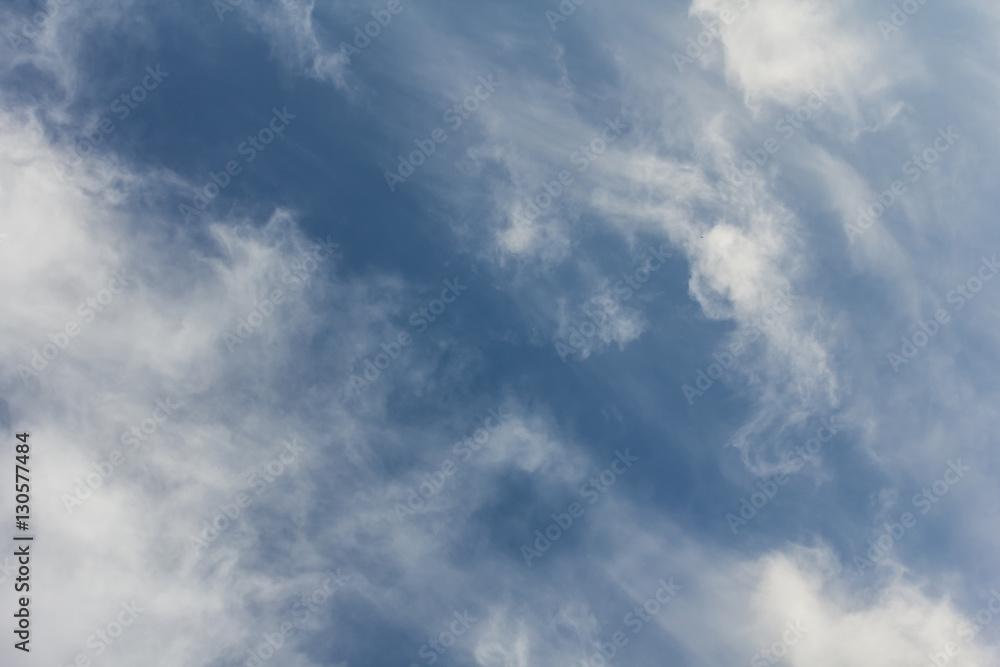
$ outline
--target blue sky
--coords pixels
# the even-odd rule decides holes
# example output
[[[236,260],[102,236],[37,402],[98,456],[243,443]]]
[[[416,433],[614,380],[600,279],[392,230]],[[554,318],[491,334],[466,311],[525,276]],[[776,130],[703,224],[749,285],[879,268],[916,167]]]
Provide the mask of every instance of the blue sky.
[[[898,666],[998,664],[1000,593],[996,430],[1000,228],[996,224],[998,10],[983,0],[949,3],[762,0],[500,2],[103,2],[53,0],[0,6],[0,333],[0,424],[6,440],[31,432],[35,545],[32,654],[4,647],[11,664],[246,667],[680,665]],[[13,583],[11,558],[0,562],[4,590]]]

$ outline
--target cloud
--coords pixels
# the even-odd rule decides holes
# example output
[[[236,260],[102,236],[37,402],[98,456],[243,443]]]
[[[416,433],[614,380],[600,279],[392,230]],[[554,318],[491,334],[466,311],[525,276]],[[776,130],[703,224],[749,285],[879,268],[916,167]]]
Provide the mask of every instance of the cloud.
[[[926,5],[895,41],[881,39],[875,11],[857,5],[759,0],[738,13],[682,72],[674,59],[726,5],[710,0],[675,5],[586,3],[553,32],[539,6],[408,8],[349,64],[339,46],[377,6],[246,1],[223,15],[130,3],[63,5],[5,65],[0,131],[0,367],[3,379],[0,424],[32,432],[33,500],[39,537],[37,609],[53,609],[37,627],[39,659],[65,664],[81,653],[110,664],[242,664],[340,567],[350,583],[309,613],[273,659],[287,665],[410,663],[465,610],[478,619],[448,651],[446,659],[501,666],[587,661],[621,630],[630,641],[613,660],[745,665],[767,650],[792,665],[919,665],[954,641],[966,662],[996,662],[990,633],[967,638],[967,620],[990,599],[996,536],[987,507],[995,507],[996,287],[985,284],[898,374],[885,359],[975,273],[997,245],[992,188],[996,79],[986,66],[960,66],[996,32],[990,9],[973,5],[949,12]],[[275,149],[270,165],[253,164],[231,203],[185,225],[175,211],[194,187],[176,166],[220,165],[212,129],[179,112],[239,114],[251,92],[273,100],[276,88],[303,108],[297,140],[315,160],[306,167]],[[197,64],[160,107],[66,171],[79,131],[97,120],[91,102],[124,85],[113,61],[139,62],[141,56],[181,50]],[[856,577],[850,557],[960,455],[977,470],[940,500],[880,567]],[[737,536],[729,535],[724,514],[832,413],[849,425]],[[382,173],[489,74],[504,82],[397,193],[386,191]],[[861,240],[847,238],[859,206],[874,200],[949,123],[963,136]],[[625,448],[642,458],[528,567],[519,548],[561,515]],[[714,393],[688,405],[681,388],[736,342],[745,347]],[[681,592],[633,634],[628,618],[671,577]],[[673,254],[626,302],[616,286],[645,263],[651,248]],[[124,603],[143,610],[100,656],[87,639],[116,622]],[[933,31],[970,36],[966,50],[932,40]],[[780,123],[805,108],[809,117],[784,135]],[[446,306],[443,280],[468,284]],[[564,364],[556,342],[581,338]],[[487,426],[489,411],[511,413],[498,430]],[[2,20],[16,28],[23,17],[8,7]]]
[[[263,33],[263,37],[271,44],[273,53],[294,71],[341,88],[346,86],[346,77],[349,61],[338,46],[323,44],[322,31],[316,22],[316,8],[314,0],[282,0],[281,4],[250,2],[245,3],[235,11],[245,14],[253,25]]]

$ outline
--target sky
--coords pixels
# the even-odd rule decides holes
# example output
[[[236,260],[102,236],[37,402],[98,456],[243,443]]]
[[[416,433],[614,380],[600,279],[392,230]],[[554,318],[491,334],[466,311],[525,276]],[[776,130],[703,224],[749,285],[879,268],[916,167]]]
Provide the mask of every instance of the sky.
[[[1000,197],[994,181],[1000,166],[1000,8],[988,1],[727,0],[659,1],[206,0],[166,3],[131,0],[9,0],[0,5],[0,466],[4,664],[89,667],[647,666],[984,667],[1000,664],[997,412],[1000,395]],[[30,479],[27,529],[13,481],[23,433]],[[31,535],[28,590],[18,591],[18,536]],[[28,644],[16,634],[19,609],[28,609]]]

